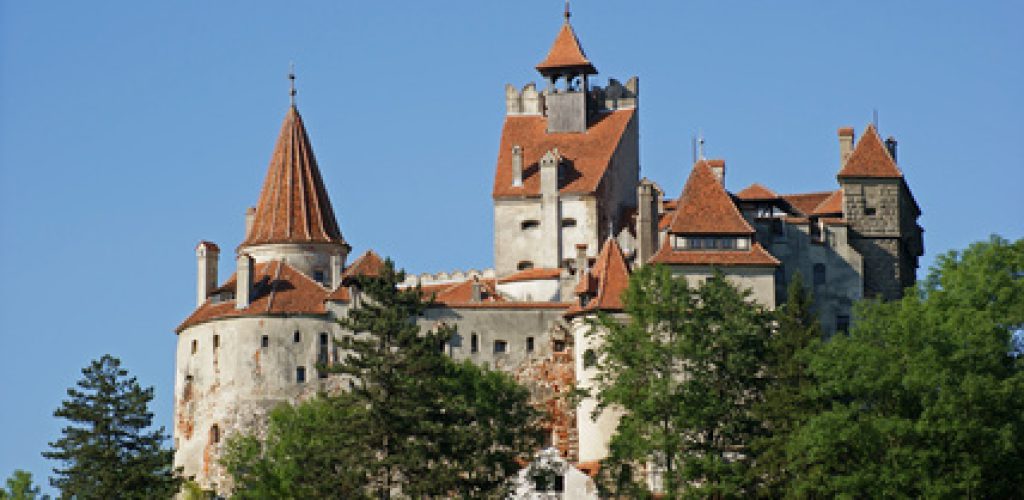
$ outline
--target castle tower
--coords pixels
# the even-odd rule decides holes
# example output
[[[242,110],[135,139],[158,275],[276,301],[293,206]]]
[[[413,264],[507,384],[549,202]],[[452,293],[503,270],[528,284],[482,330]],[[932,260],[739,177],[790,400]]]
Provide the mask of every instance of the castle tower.
[[[606,87],[591,87],[590,78],[598,72],[585,54],[570,21],[569,9],[545,59],[535,67],[548,84],[541,93],[533,82],[519,90],[507,84],[505,95],[507,112],[500,143],[493,192],[495,216],[495,267],[499,278],[521,270],[535,268],[553,269],[564,268],[574,272],[574,248],[585,244],[593,258],[608,235],[617,235],[629,222],[636,208],[639,171],[637,100],[638,80],[634,76],[624,86],[612,78]]]
[[[245,239],[237,249],[235,273],[218,285],[217,266],[219,251],[215,244],[204,241],[197,246],[197,308],[175,329],[178,336],[175,375],[175,465],[202,487],[225,495],[231,491],[230,481],[219,461],[225,440],[237,432],[253,433],[265,425],[269,410],[284,402],[291,402],[330,387],[331,380],[318,367],[338,358],[334,340],[342,331],[335,318],[351,304],[351,292],[342,286],[342,266],[350,248],[341,235],[300,114],[293,104],[287,111],[256,207],[247,211]]]
[[[915,282],[919,258],[923,253],[923,229],[916,223],[921,211],[896,163],[896,141],[892,137],[884,143],[874,125],[869,125],[854,148],[854,130],[848,127],[839,129],[841,168],[837,176],[843,195],[843,212],[850,225],[850,243],[863,257],[864,297],[880,297],[889,301],[901,297],[904,289]]]
[[[294,104],[288,110],[275,146],[255,211],[247,223],[247,235],[237,251],[251,256],[257,264],[282,260],[325,286],[333,283],[340,274],[350,248],[342,236],[316,161],[301,115]]]

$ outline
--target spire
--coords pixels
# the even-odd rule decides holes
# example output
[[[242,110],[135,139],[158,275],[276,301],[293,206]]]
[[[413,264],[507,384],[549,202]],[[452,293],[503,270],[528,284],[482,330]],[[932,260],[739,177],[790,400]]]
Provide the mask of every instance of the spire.
[[[288,76],[290,83],[290,106],[295,108],[296,104],[296,95],[297,93],[295,83],[296,78],[295,73],[295,69],[294,63],[290,63],[290,70]]]
[[[286,115],[269,166],[257,206],[251,230],[241,246],[276,243],[331,243],[346,244],[341,234],[301,117],[296,107],[291,105]]]
[[[544,61],[536,66],[537,70],[546,77],[562,75],[583,74],[589,75],[596,74],[597,70],[587,58],[570,23],[571,14],[568,1],[566,1],[564,16],[564,22],[551,47]]]

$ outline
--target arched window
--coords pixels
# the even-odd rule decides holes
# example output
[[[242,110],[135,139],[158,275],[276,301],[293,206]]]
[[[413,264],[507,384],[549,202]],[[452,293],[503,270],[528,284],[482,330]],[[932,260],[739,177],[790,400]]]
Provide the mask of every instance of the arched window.
[[[520,261],[517,265],[517,269],[521,271],[524,270],[532,269],[535,265],[530,261]]]
[[[818,263],[813,265],[813,275],[814,285],[822,285],[826,283],[826,269],[825,265],[821,263]]]
[[[219,427],[217,424],[213,424],[210,429],[209,438],[210,442],[215,444],[220,442],[221,436]]]

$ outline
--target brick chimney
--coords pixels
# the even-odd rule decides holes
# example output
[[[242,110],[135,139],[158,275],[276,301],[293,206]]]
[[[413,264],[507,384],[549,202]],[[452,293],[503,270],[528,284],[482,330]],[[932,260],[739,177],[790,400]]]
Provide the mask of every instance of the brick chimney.
[[[244,253],[240,253],[237,258],[236,283],[236,294],[235,299],[236,305],[236,309],[245,309],[251,304],[251,294],[253,285],[254,263],[252,257]]]
[[[843,127],[838,129],[838,133],[840,149],[840,169],[844,166],[852,153],[854,145],[855,135],[853,127]]]
[[[725,167],[725,159],[708,159],[707,163],[716,177],[719,182],[724,185]]]
[[[517,144],[512,147],[512,167],[513,177],[512,184],[514,187],[518,187],[522,186],[523,180],[523,148]]]
[[[217,285],[218,275],[218,270],[219,248],[216,244],[206,241],[200,241],[196,248],[197,266],[197,307],[201,306],[206,300]]]

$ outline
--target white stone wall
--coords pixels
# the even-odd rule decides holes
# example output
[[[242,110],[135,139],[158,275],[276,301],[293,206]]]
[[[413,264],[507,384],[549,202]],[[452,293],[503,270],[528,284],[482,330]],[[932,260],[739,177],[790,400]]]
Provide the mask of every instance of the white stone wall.
[[[610,438],[615,432],[622,414],[621,410],[610,408],[604,410],[594,418],[594,411],[597,405],[596,393],[582,399],[577,409],[577,424],[579,439],[579,462],[598,461],[608,456]],[[575,371],[577,380],[577,388],[589,391],[596,391],[595,380],[597,373],[596,367],[586,367],[584,361],[587,351],[598,352],[603,342],[602,332],[591,332],[593,327],[582,317],[578,317],[570,324],[574,340]]]
[[[322,272],[324,276],[324,283],[330,284],[334,272],[340,274],[345,265],[348,249],[342,245],[336,244],[318,243],[314,244],[267,244],[242,247],[240,251],[247,253],[252,257],[255,263],[260,263],[274,261],[283,261],[295,268],[310,278],[314,277],[317,271]],[[338,257],[335,261],[336,268],[332,266],[332,257]]]
[[[218,462],[221,448],[226,439],[236,432],[261,432],[265,426],[266,413],[281,402],[294,402],[338,381],[319,380],[316,366],[320,347],[320,333],[328,334],[328,357],[335,356],[334,339],[343,332],[336,322],[325,318],[307,317],[246,317],[214,321],[194,326],[181,332],[178,337],[175,380],[175,467],[182,467],[185,477],[194,477],[204,488],[216,487],[221,493],[230,487]],[[307,380],[303,383],[296,383],[296,368],[305,367]],[[220,443],[212,443],[211,429],[216,424],[220,432]],[[269,346],[262,347],[262,335],[268,335]],[[214,348],[214,336],[218,337],[219,346]],[[300,332],[299,342],[295,341],[294,334]],[[193,354],[193,340],[196,346]]]
[[[774,309],[776,305],[774,279],[774,268],[770,267],[718,267],[717,269],[723,272],[727,280],[742,290],[750,289],[752,293],[750,299],[770,309]],[[685,277],[689,286],[695,288],[712,276],[716,268],[708,266],[669,266],[674,276]]]
[[[549,222],[561,232],[558,238],[545,239],[544,225],[548,223],[539,198],[507,199],[496,200],[494,205],[495,221],[495,268],[497,276],[506,276],[518,271],[517,266],[520,261],[530,261],[537,267],[550,267],[546,264],[561,239],[561,260],[574,258],[576,244],[584,243],[588,244],[588,256],[595,257],[599,251],[597,201],[593,196],[560,197],[558,212],[561,220]],[[575,227],[562,228],[560,222],[566,218],[576,219]],[[522,223],[527,220],[538,221],[538,226],[528,229],[522,229]],[[549,211],[548,217],[556,211]]]
[[[543,302],[556,302],[560,301],[560,280],[557,278],[539,280],[519,281],[504,283],[498,283],[496,287],[498,292],[502,295],[516,301]]]

